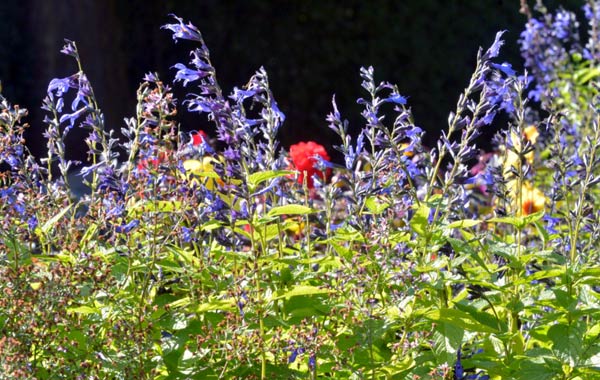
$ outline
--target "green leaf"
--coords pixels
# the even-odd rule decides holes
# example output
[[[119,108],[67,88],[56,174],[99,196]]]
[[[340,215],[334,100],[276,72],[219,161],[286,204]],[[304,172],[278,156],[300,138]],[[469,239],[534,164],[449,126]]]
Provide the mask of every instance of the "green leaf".
[[[235,308],[235,301],[231,299],[229,300],[215,300],[205,303],[200,304],[195,308],[195,312],[200,313],[211,311],[217,311],[217,310],[221,311],[234,310]]]
[[[256,188],[260,183],[276,178],[296,173],[294,171],[286,170],[271,170],[269,171],[264,171],[253,173],[249,175],[247,180],[248,184],[251,188]]]
[[[217,229],[222,227],[223,226],[223,222],[216,220],[210,220],[200,226],[200,231],[210,232]]]
[[[183,297],[169,304],[168,305],[169,308],[177,308],[186,307],[191,304],[192,300],[190,297]]]
[[[540,356],[535,358],[528,358],[520,363],[518,371],[514,374],[517,380],[549,380],[556,379],[560,373],[554,367],[558,364],[554,358],[550,357],[544,357]]]
[[[410,355],[406,355],[400,360],[393,361],[393,365],[388,365],[383,368],[383,370],[387,371],[389,376],[388,378],[395,379],[403,379],[407,376],[407,372],[416,365],[415,361]]]
[[[487,222],[492,223],[500,223],[512,225],[519,230],[524,228],[524,227],[541,219],[544,214],[544,210],[539,212],[535,213],[525,216],[517,216],[497,217],[488,219]]]
[[[67,312],[87,315],[88,314],[99,314],[100,310],[96,308],[88,306],[79,306],[77,307],[67,308]]]
[[[448,323],[440,323],[436,328],[434,334],[434,339],[433,350],[439,363],[450,362],[455,358],[459,347],[461,346],[465,331],[461,328],[455,325]]]
[[[425,317],[435,322],[442,323],[447,323],[471,332],[483,332],[492,333],[497,332],[497,329],[486,325],[478,321],[469,314],[459,310],[448,308],[444,308],[442,309],[432,310],[425,313]]]
[[[495,315],[478,309],[471,305],[460,303],[455,303],[454,306],[458,309],[467,313],[473,317],[473,319],[499,332],[507,332],[507,322],[497,319]]]
[[[305,215],[317,212],[316,210],[306,206],[302,205],[294,204],[289,204],[291,205],[277,206],[272,208],[266,215],[270,217],[284,215]]]
[[[166,213],[174,212],[181,209],[182,203],[179,201],[168,201],[146,200],[141,200],[136,203],[128,208],[128,215],[130,216],[148,212],[168,212]]]
[[[585,358],[581,357],[585,350],[583,339],[585,330],[584,323],[574,323],[570,325],[562,323],[550,326],[547,334],[553,344],[552,349],[556,356],[564,362],[576,363]]]
[[[542,240],[545,246],[550,239],[550,235],[547,231],[543,224],[538,221],[533,224],[538,232],[538,233],[542,239]]]
[[[40,228],[41,232],[45,235],[49,234],[48,233],[54,226],[70,209],[73,205],[74,204],[70,204],[70,205],[64,208],[58,213],[53,217],[44,223]]]
[[[411,227],[414,232],[421,236],[425,236],[426,235],[429,223],[428,219],[431,209],[425,202],[422,202],[415,213],[411,219],[409,223]]]
[[[371,196],[366,199],[365,204],[365,205],[369,210],[372,214],[376,215],[380,214],[387,209],[390,205],[389,203],[385,202],[380,202],[375,196]]]
[[[535,272],[530,275],[526,277],[526,282],[547,278],[555,278],[563,275],[564,273],[564,269],[562,268],[558,268],[556,269],[542,270]]]
[[[366,239],[360,230],[355,229],[351,226],[345,226],[335,230],[335,234],[333,237],[335,241],[342,242],[344,245],[350,242],[355,242],[353,241],[362,242],[366,242]]]
[[[474,250],[470,245],[470,244],[462,240],[450,238],[445,239],[449,242],[455,252],[462,254],[466,253],[476,261],[486,272],[491,273],[486,264],[484,260],[479,256],[478,251]]]
[[[583,85],[590,81],[592,79],[598,76],[600,76],[600,68],[596,67],[592,67],[588,68],[584,68],[579,70],[575,72],[573,80],[579,85]]]
[[[305,285],[299,285],[286,292],[282,293],[278,292],[280,293],[271,299],[274,300],[285,298],[287,299],[291,297],[298,296],[307,296],[316,295],[329,294],[334,292],[333,290],[318,288],[320,287]]]
[[[481,223],[482,222],[480,220],[466,219],[463,220],[459,220],[451,223],[446,226],[446,228],[452,229],[453,228],[468,228],[472,227]]]

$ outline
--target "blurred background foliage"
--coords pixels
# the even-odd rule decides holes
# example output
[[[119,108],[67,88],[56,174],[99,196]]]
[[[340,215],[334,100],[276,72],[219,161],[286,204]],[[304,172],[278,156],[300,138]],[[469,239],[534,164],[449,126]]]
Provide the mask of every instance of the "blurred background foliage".
[[[367,94],[360,88],[359,67],[374,65],[377,81],[385,80],[398,85],[402,94],[408,97],[417,124],[427,132],[424,144],[432,146],[440,130],[447,127],[447,113],[454,109],[457,99],[473,71],[478,47],[488,48],[498,30],[507,30],[501,58],[521,70],[517,40],[527,18],[519,12],[519,0],[431,0],[325,1],[317,0],[263,1],[181,0],[176,1],[118,0],[5,0],[0,2],[0,77],[6,98],[30,110],[28,139],[35,155],[43,152],[41,101],[51,78],[67,76],[76,71],[71,59],[59,53],[65,37],[77,42],[86,72],[93,86],[109,127],[119,131],[123,125],[123,118],[135,113],[136,89],[145,72],[155,71],[169,83],[173,77],[172,64],[189,61],[188,52],[195,46],[181,42],[175,45],[168,32],[160,29],[161,25],[172,21],[167,14],[174,13],[199,27],[211,52],[221,85],[227,94],[235,86],[243,86],[255,70],[263,65],[268,72],[271,86],[282,110],[288,116],[280,138],[284,147],[301,140],[311,139],[326,144],[338,143],[326,126],[325,117],[331,109],[331,97],[335,93],[340,110],[355,132],[363,125],[356,99]],[[203,118],[181,111],[179,117],[183,130],[204,129],[210,134],[212,128]],[[71,158],[80,159],[85,155],[84,145],[75,141],[80,137],[73,133],[70,149]],[[545,1],[550,9],[560,5],[579,12],[583,1]],[[484,147],[488,147],[493,128],[481,138]],[[178,99],[183,99],[186,92],[177,86]]]

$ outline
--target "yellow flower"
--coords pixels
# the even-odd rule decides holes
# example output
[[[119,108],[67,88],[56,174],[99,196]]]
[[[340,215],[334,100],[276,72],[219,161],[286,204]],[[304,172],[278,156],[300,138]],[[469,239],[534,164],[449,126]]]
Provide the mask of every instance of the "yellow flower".
[[[508,150],[506,153],[506,157],[503,166],[503,172],[506,178],[508,176],[510,171],[512,167],[516,168],[519,161],[519,155],[512,150]],[[523,135],[524,139],[532,144],[535,144],[539,135],[539,133],[536,127],[531,125],[523,129]],[[516,150],[521,150],[520,140],[515,133],[511,133],[511,139]],[[533,165],[534,157],[534,151],[532,150],[524,155],[526,162]]]
[[[523,185],[522,190],[522,200],[521,209],[522,215],[528,215],[544,210],[546,201],[546,198],[542,191],[528,183]]]
[[[530,143],[535,144],[539,136],[539,132],[535,126],[534,125],[530,125],[523,130],[524,137],[525,137],[527,141],[532,142]]]
[[[524,182],[521,187],[521,203],[520,210],[518,205],[517,182],[518,181],[514,180],[508,183],[508,189],[513,200],[513,206],[518,215],[525,216],[544,210],[547,199],[543,192],[528,182]]]
[[[224,183],[215,171],[213,164],[219,162],[211,156],[206,156],[201,159],[203,160],[190,159],[183,162],[183,166],[186,172],[185,177],[193,183],[198,183],[199,179],[205,185],[208,190],[213,191],[219,185],[223,187]]]
[[[404,152],[404,156],[409,157],[409,158],[414,156],[414,152],[411,150],[405,150],[411,145],[408,143],[402,143],[400,147]]]

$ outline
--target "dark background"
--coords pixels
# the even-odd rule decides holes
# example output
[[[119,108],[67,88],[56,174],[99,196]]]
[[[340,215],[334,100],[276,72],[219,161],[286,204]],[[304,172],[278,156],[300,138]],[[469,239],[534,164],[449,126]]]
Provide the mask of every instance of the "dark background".
[[[30,110],[28,140],[35,155],[42,155],[45,144],[41,137],[44,113],[40,108],[49,80],[75,73],[77,67],[72,59],[59,53],[65,37],[76,41],[84,67],[105,115],[107,126],[118,131],[124,125],[123,118],[135,114],[136,88],[146,72],[155,71],[169,83],[175,74],[171,67],[178,62],[187,63],[194,44],[184,41],[174,44],[169,31],[161,30],[159,26],[175,21],[167,15],[174,12],[200,29],[209,48],[222,87],[227,94],[235,86],[242,86],[261,65],[266,67],[273,92],[287,118],[280,137],[284,148],[300,140],[312,139],[325,144],[338,143],[326,125],[325,117],[331,109],[331,97],[335,93],[340,110],[356,132],[363,125],[356,99],[367,95],[360,86],[359,67],[371,65],[375,67],[376,81],[384,80],[398,85],[402,94],[408,97],[417,124],[427,131],[424,143],[432,145],[440,130],[446,127],[447,114],[452,110],[474,67],[478,47],[488,48],[498,30],[507,30],[499,61],[509,61],[516,68],[522,68],[517,41],[527,17],[519,13],[519,0],[422,0],[326,1],[322,0],[236,1],[210,0],[193,1],[45,0],[2,0],[0,4],[0,73],[4,97]],[[187,114],[182,108],[179,119],[183,130],[204,129],[210,134],[212,128],[203,117]],[[71,158],[84,157],[84,146],[74,134],[69,145]],[[569,9],[579,11],[584,1],[546,1],[551,9],[558,3]],[[485,146],[497,125],[487,130],[481,142]],[[176,85],[178,98],[183,99],[186,92]]]

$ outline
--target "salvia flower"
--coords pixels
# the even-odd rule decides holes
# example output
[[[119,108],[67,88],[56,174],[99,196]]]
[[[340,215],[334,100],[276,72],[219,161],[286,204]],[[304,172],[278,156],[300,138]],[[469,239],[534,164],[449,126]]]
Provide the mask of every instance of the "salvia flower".
[[[195,26],[190,23],[184,25],[183,19],[172,14],[170,15],[179,22],[176,24],[167,24],[161,27],[164,29],[172,30],[173,34],[172,38],[176,43],[178,39],[184,39],[202,42],[202,36],[199,30]]]
[[[134,219],[128,223],[120,225],[115,226],[115,231],[118,233],[122,233],[126,234],[130,233],[133,229],[139,226],[140,222],[140,220],[136,219]]]

